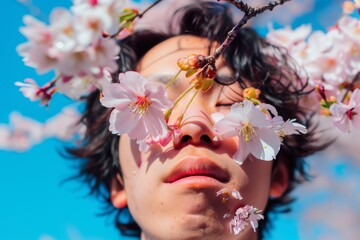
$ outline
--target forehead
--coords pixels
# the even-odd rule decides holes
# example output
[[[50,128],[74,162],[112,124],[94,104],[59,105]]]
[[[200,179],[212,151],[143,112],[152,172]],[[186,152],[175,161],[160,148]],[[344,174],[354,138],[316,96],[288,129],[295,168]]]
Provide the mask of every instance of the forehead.
[[[138,64],[137,71],[141,72],[144,75],[151,75],[155,71],[160,71],[164,72],[165,68],[172,70],[178,70],[177,64],[177,60],[182,57],[186,57],[190,54],[198,54],[209,55],[214,48],[218,45],[216,42],[210,42],[208,39],[200,37],[188,35],[182,35],[170,38],[160,43],[148,51],[143,57]]]

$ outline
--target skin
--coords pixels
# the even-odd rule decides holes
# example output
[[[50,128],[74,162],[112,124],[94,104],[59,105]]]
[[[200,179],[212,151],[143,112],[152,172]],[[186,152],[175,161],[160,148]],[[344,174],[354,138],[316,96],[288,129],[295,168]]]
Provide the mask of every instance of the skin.
[[[236,138],[214,141],[212,113],[219,111],[225,114],[229,111],[230,105],[236,101],[241,101],[241,89],[237,83],[226,87],[215,83],[209,92],[199,92],[184,115],[184,123],[181,134],[175,137],[165,148],[155,144],[148,153],[139,153],[137,144],[125,135],[121,136],[119,147],[121,168],[123,173],[123,178],[118,177],[118,181],[114,181],[111,192],[111,199],[114,206],[120,208],[128,205],[132,215],[142,230],[141,240],[200,239],[257,239],[257,235],[250,226],[246,227],[245,231],[236,236],[229,232],[229,219],[222,219],[225,213],[235,214],[236,209],[247,204],[260,209],[265,209],[269,196],[280,196],[287,185],[286,171],[275,171],[275,177],[272,171],[272,162],[262,161],[250,157],[240,166],[231,158],[237,149],[238,144]],[[137,71],[150,80],[161,82],[177,73],[179,69],[176,64],[178,59],[194,53],[208,55],[209,40],[189,35],[171,38],[161,43],[150,50],[139,63]],[[188,165],[204,162],[213,162],[228,174],[226,182],[212,181],[207,178],[196,177],[184,182],[168,183],[166,179],[177,166],[185,160]],[[189,80],[182,73],[175,84],[168,89],[169,97],[173,100],[184,90],[189,86]],[[239,190],[243,197],[241,201],[231,198],[225,200],[216,196],[216,192],[223,188]],[[168,123],[172,124],[185,108],[193,93],[189,93],[174,110]],[[218,76],[231,76],[231,72],[221,60],[217,61]]]

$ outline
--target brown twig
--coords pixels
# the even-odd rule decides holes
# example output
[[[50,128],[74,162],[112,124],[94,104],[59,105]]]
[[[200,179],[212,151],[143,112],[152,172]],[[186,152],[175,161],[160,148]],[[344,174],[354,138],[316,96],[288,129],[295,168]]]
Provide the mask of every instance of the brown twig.
[[[252,7],[245,3],[241,0],[225,0],[228,2],[232,4],[242,11],[245,14],[239,22],[228,32],[227,37],[223,42],[215,51],[213,55],[208,58],[208,62],[211,64],[214,63],[223,52],[226,47],[230,45],[230,44],[235,38],[241,27],[245,25],[250,19],[262,13],[267,10],[272,11],[276,6],[281,5],[286,2],[292,0],[283,0],[273,1],[262,7]]]
[[[137,15],[138,18],[142,18],[143,15],[152,8],[162,1],[163,0],[158,0],[156,1],[148,7],[142,12],[138,14]]]
[[[352,80],[352,81],[349,86],[348,86],[344,95],[342,99],[341,98],[341,102],[345,102],[344,101],[346,97],[349,92],[349,91],[353,91],[353,88],[356,82],[360,80],[360,72],[358,72],[354,77]]]

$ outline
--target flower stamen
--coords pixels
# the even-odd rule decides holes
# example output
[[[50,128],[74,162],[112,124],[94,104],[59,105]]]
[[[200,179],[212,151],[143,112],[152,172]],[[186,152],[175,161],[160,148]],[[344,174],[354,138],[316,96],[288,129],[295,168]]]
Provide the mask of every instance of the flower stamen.
[[[147,97],[145,96],[137,96],[137,100],[129,105],[129,107],[133,113],[142,115],[147,112],[148,108],[149,107],[151,103]]]
[[[240,135],[244,137],[245,137],[245,142],[250,142],[252,140],[252,136],[255,135],[256,135],[256,133],[254,129],[251,125],[250,123],[245,123],[243,127],[241,129],[239,133],[239,135]]]

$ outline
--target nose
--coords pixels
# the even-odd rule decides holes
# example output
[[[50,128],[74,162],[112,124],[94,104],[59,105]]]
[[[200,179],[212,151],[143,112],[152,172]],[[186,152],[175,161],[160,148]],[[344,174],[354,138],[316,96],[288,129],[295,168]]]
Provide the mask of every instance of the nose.
[[[205,109],[206,107],[200,109],[199,104],[193,103],[195,106],[189,108],[184,115],[184,120],[182,125],[180,134],[175,134],[173,138],[173,144],[175,149],[179,149],[188,145],[201,146],[209,148],[216,148],[220,146],[220,141],[215,141],[214,139],[215,135],[213,131],[213,122],[210,117],[211,113]]]

